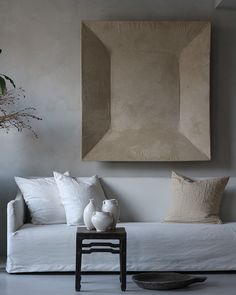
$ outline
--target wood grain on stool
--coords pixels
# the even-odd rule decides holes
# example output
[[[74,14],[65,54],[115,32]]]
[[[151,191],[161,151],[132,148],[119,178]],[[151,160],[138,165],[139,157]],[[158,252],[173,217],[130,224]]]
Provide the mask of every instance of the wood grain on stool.
[[[76,291],[80,291],[81,287],[81,274],[82,254],[90,254],[96,252],[106,252],[114,254],[120,254],[120,276],[121,290],[124,291],[126,290],[126,252],[127,244],[126,242],[127,238],[127,234],[124,227],[118,228],[104,232],[98,232],[94,230],[90,231],[83,227],[78,227],[76,237],[76,268],[75,283],[75,287]],[[98,241],[100,242],[83,243],[84,239],[89,240],[97,240],[95,239],[104,240],[118,240],[120,243],[102,242]],[[93,248],[98,246],[103,248]]]

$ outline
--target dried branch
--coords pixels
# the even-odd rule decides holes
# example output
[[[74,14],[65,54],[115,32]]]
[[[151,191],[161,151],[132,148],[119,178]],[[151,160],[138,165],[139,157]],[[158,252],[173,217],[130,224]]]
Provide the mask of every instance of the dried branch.
[[[11,128],[16,128],[20,133],[23,129],[27,129],[30,130],[33,134],[35,138],[39,137],[37,135],[30,124],[32,119],[35,120],[41,120],[43,119],[39,117],[34,114],[35,108],[31,107],[27,107],[21,110],[15,111],[11,111],[7,109],[15,105],[17,101],[18,101],[22,98],[25,98],[25,93],[23,89],[21,88],[15,88],[8,91],[8,90],[2,95],[0,95],[0,129],[5,129],[7,133],[8,133]]]
[[[37,139],[37,135],[30,124],[32,119],[35,120],[43,120],[34,114],[35,108],[31,107],[28,107],[21,110],[14,111],[8,109],[12,109],[21,98],[25,98],[25,91],[21,87],[17,89],[13,80],[9,76],[0,73],[0,129],[5,129],[7,134],[11,128],[16,128],[20,133],[24,129],[30,130]],[[7,84],[9,84],[12,89],[8,90]],[[0,55],[2,51],[0,48]]]

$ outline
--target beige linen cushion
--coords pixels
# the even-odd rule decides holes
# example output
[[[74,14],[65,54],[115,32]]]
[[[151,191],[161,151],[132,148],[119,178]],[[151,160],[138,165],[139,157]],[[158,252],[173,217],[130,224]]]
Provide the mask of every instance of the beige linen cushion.
[[[222,223],[219,217],[219,210],[223,192],[226,185],[228,183],[229,177],[207,179],[205,180],[194,180],[178,175],[174,172],[172,172],[171,183],[171,202],[169,210],[164,222],[189,223]]]

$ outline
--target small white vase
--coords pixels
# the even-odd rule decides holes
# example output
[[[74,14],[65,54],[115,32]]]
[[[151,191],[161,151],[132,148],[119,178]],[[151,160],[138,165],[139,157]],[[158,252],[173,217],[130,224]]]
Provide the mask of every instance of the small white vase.
[[[104,212],[110,212],[112,214],[113,218],[112,230],[113,228],[114,230],[119,219],[120,211],[119,205],[117,200],[115,199],[108,199],[103,201],[102,210]]]
[[[113,218],[111,213],[107,212],[103,212],[98,211],[94,212],[92,218],[92,222],[94,226],[98,232],[103,232],[109,230],[111,227],[113,222]]]
[[[90,199],[90,200],[89,204],[85,207],[83,214],[84,223],[87,229],[89,230],[93,230],[95,228],[92,222],[92,216],[95,211],[96,213],[96,208],[94,203],[94,199]]]

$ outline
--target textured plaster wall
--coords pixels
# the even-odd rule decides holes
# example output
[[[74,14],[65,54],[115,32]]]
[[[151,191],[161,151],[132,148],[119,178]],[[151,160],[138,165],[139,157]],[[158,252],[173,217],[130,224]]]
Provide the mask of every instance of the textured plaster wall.
[[[171,169],[193,176],[236,175],[236,56],[236,12],[228,10],[214,10],[214,1],[209,0],[41,0],[0,0],[0,46],[3,50],[0,60],[0,71],[10,75],[26,90],[28,98],[26,102],[36,107],[44,120],[34,126],[39,136],[39,140],[34,140],[28,132],[20,134],[13,132],[7,135],[0,131],[0,253],[6,253],[6,205],[9,200],[14,198],[16,187],[13,179],[13,175],[51,175],[53,169],[61,171],[68,170],[77,175],[87,175],[96,174],[108,176],[169,176]],[[122,162],[116,163],[82,162],[80,158],[80,23],[82,19],[105,20],[210,20],[213,26],[212,33],[211,107],[212,123],[212,158],[211,162],[161,163],[156,162],[150,163],[128,163]]]

